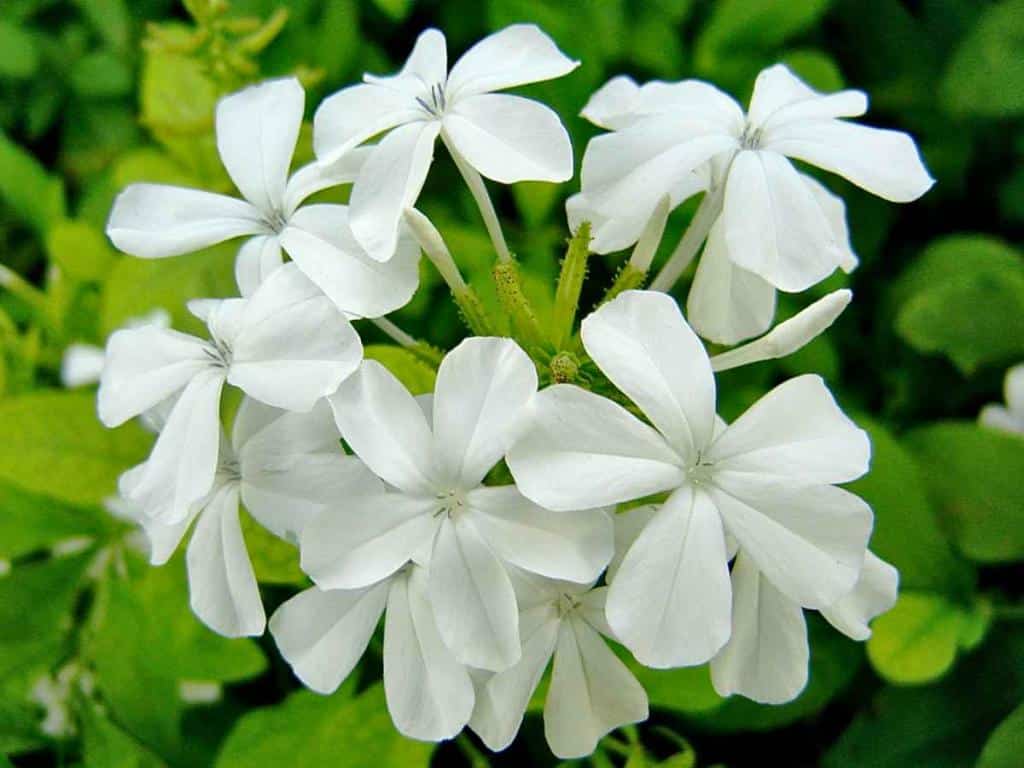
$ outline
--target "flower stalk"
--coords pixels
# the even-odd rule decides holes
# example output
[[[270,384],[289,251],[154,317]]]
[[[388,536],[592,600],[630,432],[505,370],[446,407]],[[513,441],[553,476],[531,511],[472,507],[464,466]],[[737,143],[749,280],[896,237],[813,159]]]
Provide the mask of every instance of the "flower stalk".
[[[654,279],[650,286],[652,290],[669,291],[696,256],[707,237],[714,222],[722,210],[724,187],[719,185],[708,190],[701,202],[689,226],[664,266]]]
[[[441,136],[449,152],[466,183],[481,213],[485,226],[496,252],[499,263],[509,263],[512,258],[497,214],[482,177],[466,160],[454,145],[442,132]]]

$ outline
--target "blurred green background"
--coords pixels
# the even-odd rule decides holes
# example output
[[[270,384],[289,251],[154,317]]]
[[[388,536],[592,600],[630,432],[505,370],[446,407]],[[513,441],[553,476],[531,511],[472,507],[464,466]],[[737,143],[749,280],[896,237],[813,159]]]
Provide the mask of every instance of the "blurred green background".
[[[308,86],[307,117],[323,96],[369,72],[388,72],[403,60],[420,29],[435,24],[447,33],[452,58],[486,33],[515,21],[535,21],[584,64],[569,77],[523,90],[559,111],[574,138],[577,163],[592,129],[576,115],[591,92],[612,75],[707,79],[745,102],[758,70],[781,59],[818,89],[863,88],[872,97],[867,122],[913,133],[938,184],[924,199],[905,207],[885,203],[832,177],[824,180],[845,198],[859,269],[780,303],[783,317],[845,282],[856,300],[829,334],[791,358],[721,375],[722,414],[730,419],[785,375],[818,371],[875,440],[872,473],[852,486],[875,507],[873,549],[901,569],[902,596],[864,648],[811,618],[812,670],[808,689],[789,706],[766,707],[715,696],[705,668],[659,672],[637,669],[655,710],[650,721],[603,742],[592,765],[761,766],[1019,768],[1024,758],[1024,437],[977,426],[980,406],[1001,400],[1005,368],[1024,359],[1024,75],[1024,0],[648,0],[295,0],[235,0],[225,15],[203,0],[180,4],[171,0],[0,0],[0,614],[0,754],[18,766],[295,766],[552,765],[536,710],[509,752],[487,757],[469,736],[436,748],[401,739],[390,725],[379,684],[379,643],[342,690],[327,699],[301,691],[269,639],[228,641],[208,632],[189,612],[181,555],[161,570],[146,566],[131,528],[103,509],[119,473],[145,456],[151,437],[133,425],[109,432],[95,421],[92,390],[62,390],[58,374],[63,350],[71,341],[98,344],[124,321],[163,306],[181,330],[199,330],[183,307],[187,298],[231,295],[234,245],[151,263],[114,253],[102,233],[113,195],[128,182],[146,180],[231,191],[213,145],[212,109],[217,97],[261,77],[297,72]],[[562,206],[571,184],[493,188],[534,303],[546,312],[567,232]],[[490,244],[450,161],[440,153],[420,205],[436,221],[468,279],[492,303]],[[436,275],[424,268],[422,289],[394,318],[405,330],[446,348],[466,334]],[[269,611],[303,584],[294,551],[250,525],[247,536]],[[393,348],[372,351],[406,379],[428,388],[432,373]],[[601,295],[624,257],[593,257],[586,304]],[[672,216],[666,251],[686,223],[692,204]],[[297,159],[311,157],[307,130]]]

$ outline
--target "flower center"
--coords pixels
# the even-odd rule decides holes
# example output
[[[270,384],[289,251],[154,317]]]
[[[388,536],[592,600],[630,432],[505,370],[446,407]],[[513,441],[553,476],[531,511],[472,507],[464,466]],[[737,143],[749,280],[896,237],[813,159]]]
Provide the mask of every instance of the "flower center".
[[[436,497],[439,503],[437,515],[445,515],[450,518],[454,518],[466,508],[466,501],[465,494],[460,490],[454,488],[438,493]]]
[[[287,220],[282,211],[275,209],[264,216],[264,220],[267,226],[276,234],[280,234],[287,224]]]
[[[219,465],[218,470],[223,476],[226,482],[235,482],[241,480],[240,464],[237,458],[230,454],[229,456],[223,457]]]
[[[574,611],[580,604],[580,600],[576,596],[566,593],[564,593],[558,597],[556,608],[557,607],[559,617],[563,617]]]
[[[204,352],[213,363],[215,367],[227,368],[231,365],[232,357],[232,352],[228,344],[212,335],[211,341],[205,345]]]
[[[756,150],[761,146],[762,133],[762,129],[748,124],[745,128],[743,133],[740,138],[740,144],[742,149],[749,150]]]
[[[713,464],[698,455],[697,459],[687,472],[688,478],[691,483],[698,486],[707,484],[711,482],[713,471]]]
[[[443,114],[447,106],[447,102],[443,83],[436,83],[430,86],[428,95],[415,97],[418,103],[431,117],[440,118]]]

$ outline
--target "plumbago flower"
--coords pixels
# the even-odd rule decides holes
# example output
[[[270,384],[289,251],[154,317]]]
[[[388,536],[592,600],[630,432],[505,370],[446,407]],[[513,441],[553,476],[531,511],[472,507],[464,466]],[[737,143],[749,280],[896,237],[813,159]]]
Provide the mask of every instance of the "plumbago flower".
[[[323,100],[314,117],[314,147],[320,161],[332,165],[354,148],[383,131],[387,134],[374,145],[355,182],[351,197],[350,226],[357,239],[372,257],[383,262],[391,257],[404,210],[415,205],[431,164],[435,140],[440,136],[477,196],[483,184],[475,174],[506,184],[527,180],[556,182],[569,179],[573,172],[572,149],[567,132],[556,113],[538,101],[493,92],[559,77],[575,69],[579,63],[566,57],[548,36],[532,24],[516,24],[493,34],[471,47],[448,72],[446,42],[440,30],[428,29],[421,34],[400,73],[389,77],[365,75],[365,83],[349,87]]]
[[[1004,382],[1004,390],[1005,406],[998,404],[985,405],[979,415],[979,423],[992,428],[1015,433],[1024,434],[1024,364],[1019,364],[1009,369],[1006,374]]]
[[[583,320],[581,336],[588,355],[608,378],[641,409],[655,427],[648,426],[615,402],[571,385],[550,386],[535,397],[527,429],[506,457],[521,493],[537,503],[556,510],[602,506],[666,492],[670,494],[627,550],[611,584],[606,615],[615,634],[645,666],[668,667],[700,664],[711,658],[730,640],[732,618],[726,533],[730,534],[771,584],[800,607],[827,608],[852,591],[859,577],[872,524],[871,509],[857,497],[831,484],[855,479],[867,471],[870,448],[866,434],[844,416],[818,376],[800,376],[773,389],[727,429],[716,423],[714,378],[708,357],[671,298],[659,293],[629,290]]]
[[[214,484],[205,497],[192,506],[185,520],[170,522],[141,508],[136,516],[150,540],[150,563],[160,566],[168,561],[193,522],[197,521],[188,547],[186,560],[192,608],[201,620],[223,636],[262,635],[265,618],[254,572],[244,544],[238,509],[239,499],[262,526],[282,539],[296,543],[303,525],[322,509],[321,499],[334,495],[341,498],[376,481],[357,459],[342,453],[338,435],[325,400],[308,413],[292,413],[272,408],[245,397],[235,417],[230,442],[221,434]],[[130,499],[148,469],[147,462],[127,471],[120,480],[120,493]]]
[[[249,236],[237,254],[235,274],[241,295],[250,296],[267,276],[283,263],[282,249],[341,310],[353,316],[376,317],[405,305],[418,285],[418,247],[407,233],[393,240],[387,265],[369,258],[350,233],[347,206],[321,204],[299,207],[315,192],[353,181],[367,156],[364,150],[348,153],[329,166],[315,162],[301,168],[289,178],[288,173],[302,122],[305,94],[297,79],[287,78],[260,83],[219,100],[216,113],[217,145],[223,164],[245,200],[193,189],[149,183],[131,184],[115,199],[106,232],[118,249],[143,258],[159,258],[187,253],[241,236]]]
[[[537,375],[533,363],[512,339],[468,338],[446,356],[439,367],[430,416],[388,370],[369,359],[330,399],[337,423],[346,442],[366,465],[394,490],[350,499],[342,513],[320,515],[305,528],[301,541],[301,566],[322,589],[362,589],[383,580],[412,560],[429,566],[428,593],[441,638],[461,663],[483,669],[502,670],[516,663],[520,657],[517,606],[506,563],[549,577],[585,583],[595,580],[612,556],[612,523],[606,511],[582,507],[553,513],[524,498],[514,485],[490,486],[481,482],[514,441],[524,407],[537,390]]]
[[[105,361],[105,352],[103,347],[84,343],[73,343],[66,348],[62,357],[60,374],[61,382],[66,388],[75,388],[99,383]],[[163,309],[158,308],[144,316],[130,319],[124,326],[128,328],[150,325],[169,329],[171,322],[170,315]]]
[[[533,692],[553,657],[553,671],[544,709],[545,734],[552,752],[562,760],[583,757],[592,753],[601,737],[618,727],[648,718],[647,695],[638,681],[600,636],[614,637],[604,617],[607,588],[546,579],[514,569],[513,573],[520,610],[519,620],[523,651],[521,660],[511,668],[488,677],[478,686],[475,707],[469,725],[492,751],[501,751],[514,740]]]
[[[208,341],[173,330],[151,326],[117,331],[109,338],[98,396],[98,415],[106,426],[116,426],[169,400],[173,403],[147,462],[128,488],[128,499],[141,505],[149,516],[166,524],[182,523],[213,487],[218,466],[221,391],[228,382],[262,403],[287,410],[309,412],[320,398],[330,395],[357,368],[363,352],[360,340],[344,315],[290,263],[273,272],[248,299],[194,301],[192,309],[207,323],[212,338]]]

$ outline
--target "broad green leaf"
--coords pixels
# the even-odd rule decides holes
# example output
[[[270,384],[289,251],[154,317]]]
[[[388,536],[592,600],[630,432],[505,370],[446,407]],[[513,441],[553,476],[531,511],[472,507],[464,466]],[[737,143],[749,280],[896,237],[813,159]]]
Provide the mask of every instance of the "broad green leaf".
[[[305,585],[307,580],[299,566],[299,553],[297,547],[273,535],[257,523],[250,514],[241,515],[242,530],[246,546],[257,580],[262,583],[289,584]]]
[[[650,707],[689,714],[697,714],[711,712],[721,707],[725,700],[717,694],[712,686],[708,665],[672,669],[654,669],[642,666],[629,655],[624,655],[623,658],[630,670],[646,690]]]
[[[340,693],[325,697],[303,691],[293,694],[281,705],[252,711],[241,718],[226,739],[216,763],[216,768],[249,768],[253,766],[296,765],[305,768],[334,768],[342,758],[346,768],[382,768],[386,766],[427,767],[434,745],[407,739],[395,730],[387,711],[382,685],[377,684],[354,698]]]
[[[412,9],[413,4],[413,0],[373,0],[374,5],[394,21],[401,21],[405,19]]]
[[[936,513],[929,500],[920,467],[914,457],[881,424],[858,415],[854,420],[870,434],[872,449],[871,469],[868,474],[848,486],[848,490],[860,496],[871,505],[876,518],[870,545],[872,550],[899,570],[901,588],[934,591],[966,596],[973,590],[973,573],[969,565],[956,555],[939,527]]]
[[[387,368],[414,395],[433,392],[436,373],[429,365],[409,351],[399,347],[381,344],[366,346],[364,350],[364,358],[375,360]]]
[[[130,41],[132,20],[126,0],[75,0],[75,4],[79,7],[99,34],[109,46],[120,51],[125,49]]]
[[[133,73],[129,64],[112,52],[108,51],[96,51],[83,57],[77,62],[70,75],[70,84],[73,90],[82,97],[98,99],[114,98],[131,94],[134,83]]]
[[[654,72],[672,74],[681,72],[683,60],[682,34],[680,29],[667,21],[659,11],[645,13],[641,12],[630,28],[630,39],[629,50],[632,60],[638,65]],[[552,188],[557,188],[552,185],[545,185]]]
[[[1021,55],[1021,41],[1024,36],[1024,0],[1005,0],[986,8],[974,28],[965,38],[950,61],[941,89],[941,97],[952,112],[989,117],[1007,117],[1024,112],[1024,59]]]
[[[78,710],[81,721],[83,749],[83,765],[87,768],[166,768],[167,763],[109,719],[99,706],[91,702],[87,702]]]
[[[40,233],[45,233],[59,220],[64,217],[65,207],[63,182],[58,178],[50,176],[38,161],[25,150],[0,133],[0,198],[15,214]]]
[[[59,222],[47,233],[46,240],[47,251],[51,259],[65,271],[69,277],[79,281],[99,281],[107,274],[116,257],[103,234],[84,222],[72,220],[64,220]]]
[[[915,592],[903,592],[891,611],[877,618],[872,624],[872,635],[867,644],[868,657],[877,672],[892,683],[902,684],[919,684],[933,681],[943,676],[953,665],[958,649],[975,646],[987,628],[989,614],[983,610],[977,613],[967,610],[939,595]]]
[[[1017,435],[997,431],[966,422],[943,422],[916,429],[907,435],[906,443],[917,456],[930,492],[944,526],[959,549],[972,559],[984,563],[1003,563],[1024,559],[1024,482],[1024,439]]]
[[[0,78],[24,79],[31,78],[37,71],[40,59],[38,46],[34,34],[28,30],[24,29],[11,21],[0,19]]]
[[[97,505],[115,491],[117,477],[121,472],[145,458],[152,437],[132,422],[113,431],[101,425],[96,415],[95,396],[91,393],[42,391],[0,401],[0,424],[4,424],[4,438],[0,443],[0,479],[16,487],[73,504]]]
[[[1018,768],[1024,751],[1024,703],[1021,703],[990,735],[974,768]]]
[[[105,511],[92,507],[75,507],[47,497],[27,493],[6,483],[0,483],[0,558],[13,559],[68,539],[82,537],[103,537],[117,528],[117,522]]]
[[[120,189],[132,183],[143,182],[167,184],[179,186],[196,186],[198,182],[172,157],[159,149],[150,147],[130,150],[119,157],[113,168],[113,179],[116,187]]]

